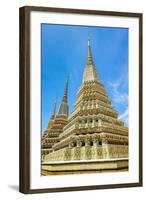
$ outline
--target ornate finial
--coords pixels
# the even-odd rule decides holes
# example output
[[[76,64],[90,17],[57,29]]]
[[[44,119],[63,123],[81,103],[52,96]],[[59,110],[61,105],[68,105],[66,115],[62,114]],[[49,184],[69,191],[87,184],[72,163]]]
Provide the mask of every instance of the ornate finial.
[[[88,46],[90,46],[90,34],[88,32]]]
[[[93,64],[92,56],[90,42],[90,34],[88,32],[88,64]]]
[[[88,51],[87,62],[84,72],[83,79],[83,83],[87,81],[94,81],[94,80],[98,81],[98,75],[97,75],[93,60],[92,55],[90,40],[90,35],[88,32]]]

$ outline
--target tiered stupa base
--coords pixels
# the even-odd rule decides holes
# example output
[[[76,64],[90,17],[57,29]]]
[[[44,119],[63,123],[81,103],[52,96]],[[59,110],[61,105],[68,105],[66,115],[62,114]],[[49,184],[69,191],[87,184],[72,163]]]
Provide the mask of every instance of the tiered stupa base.
[[[116,145],[104,144],[106,145],[96,146],[89,146],[77,147],[71,148],[67,147],[51,153],[46,156],[44,161],[52,162],[53,161],[64,161],[83,160],[94,160],[103,159],[122,158],[127,158],[128,156],[128,146],[126,145]]]
[[[67,147],[51,153],[46,156],[44,161],[42,163],[42,175],[46,175],[63,174],[86,173],[91,173],[107,171],[107,172],[112,171],[127,171],[128,169],[128,146],[126,145],[120,145],[104,144],[106,145],[94,146],[89,146],[75,147],[71,148]]]

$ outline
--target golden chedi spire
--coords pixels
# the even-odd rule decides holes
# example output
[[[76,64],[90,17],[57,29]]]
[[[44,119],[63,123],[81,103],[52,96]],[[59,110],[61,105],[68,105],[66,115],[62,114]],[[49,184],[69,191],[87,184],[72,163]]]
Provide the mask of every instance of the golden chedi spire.
[[[95,67],[93,60],[91,48],[90,43],[90,36],[88,33],[88,52],[87,63],[84,71],[83,78],[83,79],[82,83],[92,81],[98,81],[98,77]]]
[[[61,106],[60,104],[58,115],[58,116],[62,115],[60,116],[64,115],[62,116],[68,116],[68,109],[69,111],[68,106],[67,98],[68,96],[68,79],[67,79],[65,88],[64,95],[62,99]]]
[[[57,101],[58,97],[57,96],[54,104],[53,114],[52,112],[51,120],[53,120],[55,118],[56,114],[56,109]]]

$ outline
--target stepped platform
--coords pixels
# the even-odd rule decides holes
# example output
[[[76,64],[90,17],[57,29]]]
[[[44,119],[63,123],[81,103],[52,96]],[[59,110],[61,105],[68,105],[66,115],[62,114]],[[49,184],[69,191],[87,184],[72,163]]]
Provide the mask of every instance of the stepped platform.
[[[111,172],[128,171],[128,158],[121,158],[117,159],[108,159],[90,160],[67,161],[51,162],[42,162],[42,166],[41,173],[43,176],[52,175],[77,174],[92,173],[96,173]]]

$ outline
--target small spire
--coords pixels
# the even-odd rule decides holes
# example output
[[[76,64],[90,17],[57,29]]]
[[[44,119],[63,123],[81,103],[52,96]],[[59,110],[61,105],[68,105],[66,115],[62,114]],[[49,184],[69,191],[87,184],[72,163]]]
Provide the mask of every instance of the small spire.
[[[65,89],[64,94],[62,101],[67,102],[68,90],[68,79],[70,78],[67,78]]]
[[[56,107],[58,98],[57,95],[55,101],[54,106],[53,113],[51,117],[51,119],[54,119],[56,115]]]
[[[68,93],[68,77],[67,79],[65,89],[63,98],[62,99],[61,106],[60,104],[58,115],[63,115],[68,116],[68,105],[67,101]]]

